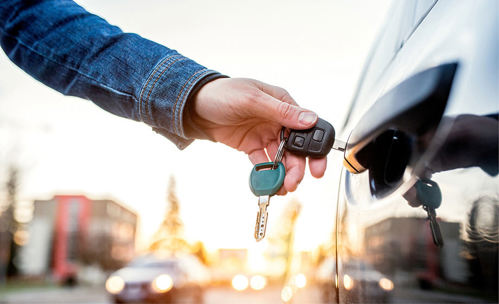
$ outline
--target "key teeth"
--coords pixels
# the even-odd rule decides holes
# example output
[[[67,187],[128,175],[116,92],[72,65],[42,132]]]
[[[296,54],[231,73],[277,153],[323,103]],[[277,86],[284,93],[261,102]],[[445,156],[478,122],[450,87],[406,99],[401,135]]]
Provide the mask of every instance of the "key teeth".
[[[257,218],[255,227],[255,231],[254,235],[255,239],[257,242],[262,241],[266,234],[267,214],[267,212],[266,212],[262,214],[260,210],[258,213],[257,211]],[[263,220],[262,218],[263,215]],[[263,225],[263,229],[262,227]]]
[[[259,225],[260,217],[260,213],[258,210],[257,214],[255,227],[254,236],[254,238],[257,240],[255,241],[259,241],[262,239],[259,239]]]

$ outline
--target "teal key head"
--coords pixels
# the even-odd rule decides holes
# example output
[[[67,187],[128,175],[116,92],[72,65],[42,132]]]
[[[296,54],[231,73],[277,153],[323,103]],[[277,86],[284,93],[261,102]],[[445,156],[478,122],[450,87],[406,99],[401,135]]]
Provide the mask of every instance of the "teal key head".
[[[253,193],[257,196],[273,195],[279,190],[282,185],[284,181],[285,173],[285,168],[282,162],[278,162],[278,166],[273,170],[274,162],[266,162],[264,163],[256,164],[253,168],[250,175],[250,188]]]
[[[420,202],[424,205],[428,207],[433,209],[437,209],[440,205],[442,200],[442,196],[441,191],[437,183],[429,179],[421,179],[416,182],[415,186],[417,193],[417,197]]]

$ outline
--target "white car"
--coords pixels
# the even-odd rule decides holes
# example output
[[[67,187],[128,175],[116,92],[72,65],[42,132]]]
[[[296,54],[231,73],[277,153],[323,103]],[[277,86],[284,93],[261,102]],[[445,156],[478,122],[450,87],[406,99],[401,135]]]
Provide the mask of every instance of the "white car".
[[[203,289],[209,282],[209,274],[207,270],[195,257],[191,256],[160,258],[153,255],[148,255],[136,259],[126,266],[110,275],[106,282],[106,289],[113,299],[115,303],[138,302],[175,303],[180,301],[183,303],[203,303]]]

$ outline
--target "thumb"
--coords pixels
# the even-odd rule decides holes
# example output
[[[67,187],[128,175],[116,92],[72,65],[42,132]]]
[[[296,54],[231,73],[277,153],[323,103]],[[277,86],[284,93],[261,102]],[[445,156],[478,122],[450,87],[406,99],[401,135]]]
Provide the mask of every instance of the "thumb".
[[[282,101],[262,92],[261,96],[257,100],[256,104],[254,107],[254,114],[262,118],[279,123],[281,125],[293,129],[307,129],[313,127],[317,121],[318,117],[317,114],[309,110],[302,108],[295,104],[292,104],[286,101]]]

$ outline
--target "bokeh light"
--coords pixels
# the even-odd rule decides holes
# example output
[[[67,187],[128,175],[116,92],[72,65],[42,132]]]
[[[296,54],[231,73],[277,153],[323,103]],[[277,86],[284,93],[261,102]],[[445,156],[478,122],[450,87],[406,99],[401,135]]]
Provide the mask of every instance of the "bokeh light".
[[[295,277],[294,282],[296,287],[299,288],[304,288],[307,284],[307,280],[306,276],[302,273],[295,275]]]
[[[159,276],[152,282],[152,288],[155,292],[159,293],[163,293],[167,292],[173,288],[173,281],[171,277],[167,274],[163,274]]]
[[[379,286],[383,289],[387,291],[389,291],[393,290],[394,286],[393,282],[390,280],[386,278],[381,278],[379,282]]]
[[[121,277],[117,276],[112,276],[106,281],[105,286],[107,291],[112,294],[116,294],[120,293],[123,289],[125,285],[125,283],[123,279]]]
[[[251,278],[250,283],[251,288],[255,290],[261,290],[265,288],[267,284],[267,280],[264,276],[258,275],[256,275]]]
[[[238,291],[242,291],[248,288],[249,283],[247,277],[241,274],[237,274],[239,275],[235,275],[232,280],[232,285],[234,289]]]
[[[352,278],[349,275],[345,274],[343,278],[343,284],[345,289],[347,290],[351,290],[354,286],[354,282]]]
[[[281,297],[282,301],[287,302],[289,302],[291,299],[293,295],[293,291],[291,287],[290,286],[286,286],[282,289],[281,293]]]

